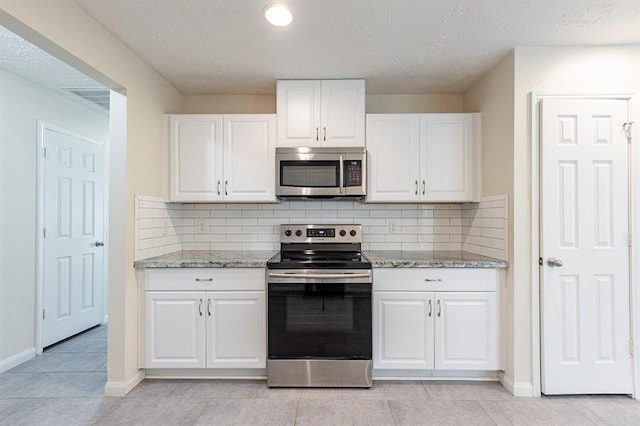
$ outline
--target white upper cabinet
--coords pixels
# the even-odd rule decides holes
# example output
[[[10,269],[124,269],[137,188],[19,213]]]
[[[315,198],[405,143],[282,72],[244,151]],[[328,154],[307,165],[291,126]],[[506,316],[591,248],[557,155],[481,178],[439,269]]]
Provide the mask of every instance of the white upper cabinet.
[[[421,159],[421,190],[420,195],[424,201],[472,201],[474,197],[474,114],[425,114],[420,117]]]
[[[418,189],[420,174],[420,120],[418,114],[368,114],[367,119],[367,141],[369,180],[369,187],[367,197],[367,201],[384,201],[388,202],[414,200],[418,199]]]
[[[223,201],[258,202],[275,202],[275,115],[268,114],[216,115],[199,115],[169,115],[169,201],[178,202],[219,202]]]
[[[365,108],[365,85],[364,80],[278,80],[277,85],[278,146],[293,147],[306,146],[348,147],[364,146]]]
[[[367,148],[369,156],[369,187],[367,201],[372,202],[456,202],[473,201],[479,199],[480,181],[480,114],[367,114]]]
[[[229,201],[275,201],[275,134],[276,124],[274,115],[246,115],[223,115],[224,131],[224,200]]]
[[[169,121],[169,194],[170,201],[216,201],[221,200],[217,185],[222,178],[222,115],[172,115]]]

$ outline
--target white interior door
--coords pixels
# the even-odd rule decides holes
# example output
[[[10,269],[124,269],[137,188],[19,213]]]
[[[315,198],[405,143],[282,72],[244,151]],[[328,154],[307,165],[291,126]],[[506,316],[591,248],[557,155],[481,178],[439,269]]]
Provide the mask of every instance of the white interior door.
[[[44,233],[42,266],[43,298],[42,327],[42,346],[45,347],[101,323],[104,317],[104,224],[104,146],[62,131],[45,127],[43,133],[43,141],[46,152],[43,174],[44,190]]]
[[[632,393],[632,365],[630,351],[630,300],[629,255],[628,144],[621,127],[628,117],[628,103],[624,100],[594,99],[545,99],[542,104],[541,149],[541,245],[542,392],[546,394]]]

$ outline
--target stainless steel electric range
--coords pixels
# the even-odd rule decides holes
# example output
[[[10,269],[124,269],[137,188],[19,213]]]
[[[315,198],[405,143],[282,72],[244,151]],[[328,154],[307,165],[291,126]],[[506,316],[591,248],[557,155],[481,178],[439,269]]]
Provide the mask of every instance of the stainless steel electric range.
[[[361,253],[362,233],[361,225],[282,225],[280,235],[281,251],[268,261],[268,335],[267,384],[271,387],[371,387],[372,353],[372,275],[371,262]]]

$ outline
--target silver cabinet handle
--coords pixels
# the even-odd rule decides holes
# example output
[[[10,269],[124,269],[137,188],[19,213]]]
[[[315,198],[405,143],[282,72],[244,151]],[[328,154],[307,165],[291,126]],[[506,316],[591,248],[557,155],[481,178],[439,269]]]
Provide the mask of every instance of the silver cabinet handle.
[[[316,141],[319,141],[319,129],[320,128],[316,127]]]
[[[325,141],[326,143],[327,129],[325,126],[323,129],[323,141]]]
[[[415,194],[417,197],[418,193],[418,180],[415,180]]]
[[[227,191],[228,186],[228,182],[229,181],[225,180],[224,187],[224,193],[226,197],[228,194],[228,189]]]
[[[428,282],[442,282],[442,279],[441,278],[435,279],[431,279],[427,278],[423,281]]]
[[[426,191],[426,180],[423,180],[422,183],[422,195],[425,195]]]
[[[104,242],[100,241],[97,241],[93,244],[97,247],[101,247],[104,246]]]
[[[439,299],[437,302],[437,306],[438,310],[437,315],[439,317],[441,317],[442,310],[441,307],[441,302]]]
[[[551,257],[547,259],[547,265],[551,267],[559,267],[563,266],[563,262],[559,259],[552,257]]]
[[[213,315],[211,313],[211,299],[208,299],[207,304],[207,310],[208,316],[209,316]]]
[[[339,180],[340,178],[339,185],[339,193],[341,194],[343,193],[344,181],[344,162],[343,157],[341,154],[339,157]]]
[[[213,278],[204,278],[206,279],[199,278],[195,278],[195,281],[198,282],[212,282],[213,280]]]
[[[432,315],[432,301],[433,300],[429,299],[428,304],[428,317],[431,317]]]
[[[220,188],[221,181],[219,179],[217,182],[217,195],[221,195]]]
[[[203,303],[202,299],[199,299],[199,307],[198,305],[199,315],[202,316],[203,316],[202,307],[202,303]]]

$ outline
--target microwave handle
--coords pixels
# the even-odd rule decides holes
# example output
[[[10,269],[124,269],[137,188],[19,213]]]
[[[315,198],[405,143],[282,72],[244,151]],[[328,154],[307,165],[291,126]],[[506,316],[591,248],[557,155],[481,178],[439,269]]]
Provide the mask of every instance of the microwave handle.
[[[344,172],[343,155],[339,155],[340,172],[339,193],[341,194],[343,193],[344,179]]]

